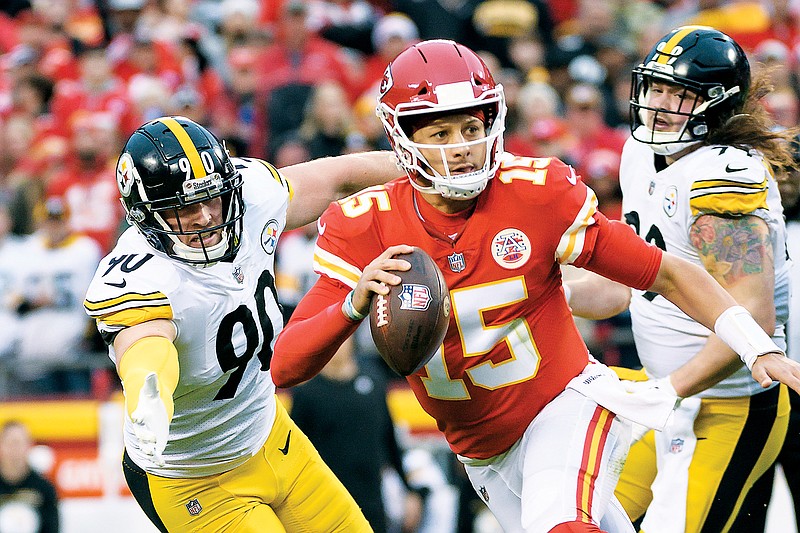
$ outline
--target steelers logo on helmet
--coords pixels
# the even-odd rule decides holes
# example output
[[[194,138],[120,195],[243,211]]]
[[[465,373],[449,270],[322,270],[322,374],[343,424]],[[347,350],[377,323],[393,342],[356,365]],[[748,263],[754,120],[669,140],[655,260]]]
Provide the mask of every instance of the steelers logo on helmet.
[[[683,26],[672,31],[660,39],[647,55],[644,62],[633,69],[630,99],[630,125],[633,137],[640,142],[650,145],[654,152],[663,155],[675,154],[706,139],[713,130],[741,111],[750,85],[750,67],[745,53],[735,41],[720,31],[704,26]],[[654,98],[665,88],[675,92],[681,105],[676,109],[663,105],[663,99]]]
[[[117,166],[117,181],[128,218],[153,248],[179,261],[198,266],[209,266],[234,256],[240,247],[245,207],[242,195],[242,176],[234,167],[220,141],[204,127],[184,117],[161,117],[138,128],[127,141]],[[208,226],[190,227],[181,218],[186,209],[199,204],[217,205],[219,212]]]
[[[117,165],[116,174],[117,183],[120,194],[124,197],[130,196],[132,188],[138,175],[135,166],[129,153],[123,153],[120,158]]]

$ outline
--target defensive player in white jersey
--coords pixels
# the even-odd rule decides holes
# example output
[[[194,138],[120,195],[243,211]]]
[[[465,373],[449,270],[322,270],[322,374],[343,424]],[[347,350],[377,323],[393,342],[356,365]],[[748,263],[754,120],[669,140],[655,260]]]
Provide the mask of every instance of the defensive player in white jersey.
[[[761,83],[751,84],[750,65],[741,47],[727,35],[708,27],[689,26],[675,29],[659,40],[640,66],[634,68],[631,98],[632,135],[623,151],[620,174],[624,218],[642,238],[667,251],[705,268],[772,336],[775,343],[785,349],[784,325],[787,318],[788,289],[786,237],[780,198],[770,165],[791,165],[791,155],[780,134],[773,132],[758,101],[765,89]],[[749,486],[774,462],[786,432],[789,410],[786,386],[754,381],[749,370],[727,345],[660,295],[634,290],[630,306],[637,350],[649,381],[642,385],[675,390],[683,398],[674,423],[663,432],[650,432],[632,446],[615,493],[633,521],[643,517],[640,530],[650,533],[729,532]],[[717,369],[697,365],[700,360],[718,360]],[[686,387],[688,375],[693,375],[693,385]]]
[[[398,175],[388,152],[319,160],[279,171],[262,160],[229,157],[222,144],[205,128],[183,117],[163,117],[141,126],[128,140],[117,166],[117,182],[131,227],[123,234],[110,254],[101,261],[84,302],[106,340],[123,384],[126,400],[124,475],[135,497],[152,522],[163,532],[284,532],[372,531],[355,503],[276,399],[270,368],[272,345],[283,325],[274,282],[275,247],[282,230],[313,222],[344,185],[359,187],[376,183],[376,177]]]

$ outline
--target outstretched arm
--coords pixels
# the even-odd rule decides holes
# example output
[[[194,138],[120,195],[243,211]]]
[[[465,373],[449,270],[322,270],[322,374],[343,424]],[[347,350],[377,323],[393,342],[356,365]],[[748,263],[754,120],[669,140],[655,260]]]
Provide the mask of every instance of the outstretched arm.
[[[280,171],[291,183],[294,193],[293,199],[288,206],[286,230],[300,227],[316,220],[330,203],[342,195],[342,191],[354,192],[369,186],[382,184],[406,174],[398,168],[393,151],[376,151],[323,158],[281,168]]]
[[[733,317],[729,311],[720,319],[720,304],[727,307],[732,303],[746,308],[760,328],[769,333],[775,330],[773,255],[769,231],[762,219],[752,216],[732,218],[705,215],[698,218],[692,228],[691,239],[705,267],[701,268],[665,254],[661,272],[652,289],[662,294],[691,316],[708,327],[708,320],[713,320],[711,329],[724,336],[726,343],[713,333],[703,348],[695,357],[670,375],[671,382],[681,396],[695,394],[723,379],[740,367],[740,360],[730,347],[731,335],[739,337],[738,351],[749,363],[754,379],[766,388],[776,379],[796,389],[800,386],[800,366],[785,357],[776,346],[770,350],[754,325],[749,329],[745,322],[748,317],[741,313]],[[712,277],[717,283],[708,283],[707,277]]]
[[[747,311],[703,268],[666,252],[658,259],[655,275],[647,278],[646,284],[636,280],[636,273],[643,270],[641,266],[631,270],[630,265],[647,259],[649,265],[654,257],[646,250],[641,250],[645,243],[631,231],[616,223],[605,223],[600,219],[596,225],[600,231],[595,252],[586,268],[634,287],[660,293],[692,318],[714,332],[747,363],[756,381],[767,387],[776,379],[796,390],[800,390],[800,364],[788,359]],[[680,395],[692,394],[728,375],[735,367],[732,353],[710,352],[703,350],[675,376]],[[770,331],[774,331],[774,317],[770,320],[770,310],[759,309],[755,314]],[[770,296],[768,308],[773,306],[771,289],[762,292]]]
[[[579,270],[580,274],[565,278],[563,284],[568,303],[573,315],[590,320],[599,320],[612,317],[624,311],[630,305],[631,291],[629,287],[606,278],[587,270]]]

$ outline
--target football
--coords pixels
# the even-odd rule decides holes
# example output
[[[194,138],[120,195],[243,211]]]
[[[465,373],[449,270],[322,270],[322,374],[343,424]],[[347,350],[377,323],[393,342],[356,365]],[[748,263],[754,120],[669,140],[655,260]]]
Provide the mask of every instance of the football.
[[[397,256],[411,263],[411,269],[404,272],[394,272],[402,278],[401,284],[391,287],[388,295],[375,295],[372,299],[369,312],[370,329],[373,340],[381,356],[391,369],[402,376],[413,374],[427,363],[443,342],[448,326],[451,309],[450,295],[443,276],[433,259],[424,251],[416,247],[412,253]]]

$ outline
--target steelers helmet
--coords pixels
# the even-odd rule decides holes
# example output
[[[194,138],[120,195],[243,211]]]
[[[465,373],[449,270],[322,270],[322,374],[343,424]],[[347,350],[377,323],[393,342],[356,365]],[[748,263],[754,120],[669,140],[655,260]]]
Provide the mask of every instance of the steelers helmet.
[[[386,69],[379,90],[377,113],[401,165],[410,177],[419,176],[431,182],[431,187],[425,187],[410,179],[413,186],[423,192],[436,192],[447,198],[464,199],[473,198],[481,192],[499,167],[503,146],[502,134],[505,128],[506,105],[502,85],[495,82],[486,64],[475,52],[464,46],[448,40],[428,40],[411,46],[399,54]],[[467,113],[482,117],[486,130],[486,136],[478,140],[458,144],[426,145],[412,141],[413,125],[428,116],[434,117],[449,113]],[[446,149],[483,144],[487,147],[486,159],[482,168],[466,174],[451,174],[445,153]],[[438,149],[445,171],[444,175],[437,173],[423,155],[421,149]]]
[[[732,38],[714,28],[703,26],[683,26],[673,30],[659,40],[642,63],[633,69],[630,102],[630,124],[633,138],[649,145],[657,154],[670,155],[678,152],[707,138],[711,131],[741,111],[750,86],[750,66],[744,51]],[[692,104],[688,111],[672,112],[649,105],[650,87],[652,82],[664,82],[683,88],[682,101]],[[669,115],[685,117],[686,122],[678,132],[655,131],[648,122],[648,113],[652,124],[657,116]]]
[[[242,197],[242,177],[234,167],[225,148],[214,135],[202,126],[184,117],[177,116],[158,118],[143,125],[134,132],[128,140],[117,163],[116,180],[128,221],[138,229],[152,247],[179,261],[195,265],[210,265],[234,256],[240,245],[245,208]],[[183,227],[179,214],[182,208],[210,201],[219,197],[222,202],[222,220],[217,224],[199,229]],[[216,244],[206,245],[203,236],[214,232],[220,232],[222,239]],[[190,246],[181,241],[180,236],[196,238],[197,247]],[[177,218],[177,228],[171,227],[164,218],[170,214]]]

